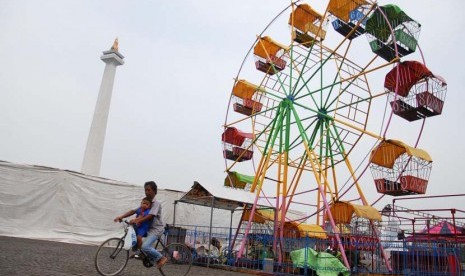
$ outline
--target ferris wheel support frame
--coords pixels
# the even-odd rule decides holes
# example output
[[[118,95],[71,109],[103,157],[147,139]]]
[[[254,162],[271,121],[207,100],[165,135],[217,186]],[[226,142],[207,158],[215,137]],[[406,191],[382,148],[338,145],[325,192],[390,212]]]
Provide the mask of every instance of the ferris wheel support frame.
[[[247,149],[251,148],[258,141],[261,143],[267,141],[266,146],[259,149],[262,154],[258,168],[252,186],[251,192],[255,192],[256,194],[249,218],[249,222],[246,229],[245,237],[247,237],[260,195],[265,192],[262,189],[265,179],[272,179],[266,176],[266,172],[271,166],[275,165],[277,170],[276,190],[275,221],[274,229],[275,237],[273,247],[277,249],[277,237],[282,243],[284,231],[284,224],[286,221],[286,214],[289,209],[299,181],[304,170],[309,170],[313,172],[318,186],[318,210],[322,211],[323,217],[327,217],[334,229],[336,225],[329,206],[332,200],[333,202],[343,196],[348,190],[344,192],[341,190],[342,195],[339,194],[337,182],[335,166],[340,162],[339,157],[334,158],[331,148],[326,147],[326,151],[320,144],[319,138],[315,141],[316,131],[312,134],[311,140],[309,140],[303,127],[302,122],[312,117],[305,118],[301,121],[298,119],[297,112],[292,104],[299,105],[295,100],[310,96],[315,103],[315,99],[311,94],[329,88],[332,93],[333,87],[336,83],[341,84],[345,82],[349,82],[348,86],[339,92],[341,94],[351,85],[352,81],[362,75],[366,79],[366,75],[381,68],[400,61],[398,48],[395,35],[393,36],[395,57],[383,65],[372,68],[368,66],[380,55],[376,55],[365,68],[357,67],[360,73],[348,77],[342,78],[338,81],[334,79],[333,84],[327,87],[322,87],[318,90],[309,90],[307,85],[312,77],[320,71],[321,76],[324,70],[320,70],[331,56],[339,54],[336,51],[342,46],[345,41],[349,39],[349,47],[352,42],[350,37],[360,25],[363,20],[367,18],[369,13],[378,8],[378,4],[371,1],[371,7],[361,20],[357,22],[355,27],[344,38],[335,50],[329,50],[329,57],[323,56],[323,51],[320,52],[320,69],[316,70],[312,76],[307,80],[302,79],[303,74],[294,62],[292,57],[294,53],[292,47],[290,52],[291,62],[289,65],[290,70],[290,83],[288,92],[280,77],[280,73],[276,75],[276,85],[279,81],[280,90],[284,92],[285,96],[278,109],[279,119],[277,115],[273,121],[272,131],[268,131],[271,124],[261,124],[266,127],[261,131],[254,126],[258,121],[253,120],[256,115],[261,113],[253,110],[251,115],[244,119],[252,119],[253,131],[253,142]],[[353,149],[344,150],[343,142],[345,138],[328,137],[331,135],[330,123],[333,127],[337,137],[339,135],[335,122],[339,123],[351,129],[347,131],[357,131],[359,135],[354,143],[349,145],[354,146],[364,134],[375,138],[380,141],[384,140],[390,124],[393,112],[391,112],[385,129],[380,131],[383,137],[367,130],[366,126],[361,128],[337,118],[336,117],[338,109],[343,109],[352,104],[370,100],[383,95],[390,92],[389,91],[376,95],[372,95],[368,88],[370,96],[364,98],[359,96],[360,101],[352,101],[346,104],[339,106],[339,100],[334,110],[326,110],[322,113],[317,110],[313,110],[308,107],[303,107],[317,114],[319,118],[324,115],[328,117],[320,123],[327,125],[324,127],[318,125],[319,130],[318,135],[321,135],[321,145],[328,145],[334,139],[338,152],[335,153],[341,156],[354,182],[350,187],[355,187],[364,206],[369,204],[358,182],[361,177],[357,177],[350,161],[348,157]],[[298,123],[300,136],[295,140],[297,146],[305,148],[304,153],[299,157],[292,156],[289,148],[290,114],[291,109],[295,119],[294,123]],[[265,54],[271,62],[267,72],[273,72],[272,75],[283,69],[277,70],[272,58],[266,49],[264,49]],[[335,233],[337,242],[343,256],[345,266],[349,268],[347,259],[340,240],[339,233]],[[389,271],[392,271],[381,243],[379,243],[380,248],[386,265]],[[322,44],[322,40],[315,39],[312,43],[311,48],[319,44],[322,49],[327,49]],[[379,240],[374,221],[369,220],[373,232],[377,240]],[[387,18],[386,14],[380,9],[381,14],[385,19],[392,34],[393,29]],[[296,169],[292,179],[288,179],[289,170],[289,166]],[[341,66],[338,65],[338,71],[342,70],[341,67],[345,63],[348,48],[342,58]],[[316,36],[323,31],[323,21],[320,21],[317,31]],[[299,76],[296,80],[296,84],[293,83],[292,75],[294,69]],[[265,138],[269,135],[267,139],[257,140],[256,133],[260,136],[264,133]],[[287,111],[284,111],[281,105],[286,102],[291,102],[287,105]],[[245,239],[243,239],[239,253],[239,257],[241,256]],[[307,88],[307,93],[303,95],[299,95],[303,88]],[[258,35],[256,40],[265,48],[262,41]],[[327,181],[332,171],[333,183]],[[297,91],[297,84],[301,81],[304,83]],[[279,98],[280,94],[271,92],[275,98]],[[333,112],[336,114],[332,117],[328,115],[329,111]],[[329,8],[325,11],[323,18],[326,18]],[[285,114],[286,125],[283,130],[284,115]],[[291,3],[292,11],[294,12],[294,4],[298,2]],[[419,141],[421,133],[417,140],[415,146],[416,147]],[[274,143],[279,136],[279,144]],[[293,31],[295,26],[289,22]],[[330,184],[334,184],[334,193],[333,191]],[[325,104],[326,105],[331,98],[327,98]],[[310,162],[312,169],[307,168]],[[320,217],[320,213],[317,217],[318,224]],[[397,91],[398,81],[397,81],[395,91]],[[334,99],[330,104],[334,103],[337,99]],[[292,22],[294,13],[291,13]],[[420,48],[420,52],[423,59],[423,54]],[[353,121],[361,124],[364,122]],[[425,120],[423,120],[422,129],[424,125]],[[230,168],[236,164],[236,160]],[[397,80],[399,79],[399,74],[397,74]],[[322,136],[327,134],[327,138]],[[309,58],[308,55],[305,64]],[[275,105],[272,110],[276,109]],[[300,158],[300,162],[296,161]],[[344,189],[344,184],[341,189]]]

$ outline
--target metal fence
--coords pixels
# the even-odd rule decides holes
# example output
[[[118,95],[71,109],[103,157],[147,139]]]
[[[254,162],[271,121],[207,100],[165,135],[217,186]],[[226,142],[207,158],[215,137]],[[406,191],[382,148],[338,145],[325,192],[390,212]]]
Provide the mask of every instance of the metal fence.
[[[465,275],[462,271],[465,267],[465,245],[462,241],[440,240],[409,241],[403,237],[397,238],[381,236],[381,244],[371,237],[352,235],[342,235],[340,240],[351,269],[346,268],[343,264],[338,242],[330,236],[326,239],[320,239],[308,237],[283,238],[275,241],[272,230],[265,227],[253,227],[244,244],[242,253],[239,258],[239,252],[243,238],[244,229],[233,229],[222,227],[213,227],[210,233],[209,226],[177,225],[168,236],[169,241],[183,242],[191,248],[194,256],[194,264],[214,266],[230,266],[272,273],[279,275],[343,275],[384,274],[407,275]],[[383,257],[381,248],[385,251],[387,263]],[[274,252],[273,248],[278,248],[279,253]]]

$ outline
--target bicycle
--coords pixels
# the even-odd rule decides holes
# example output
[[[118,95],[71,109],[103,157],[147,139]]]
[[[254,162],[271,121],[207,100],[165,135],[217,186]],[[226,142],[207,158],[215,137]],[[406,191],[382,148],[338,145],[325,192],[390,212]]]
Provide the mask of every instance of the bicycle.
[[[125,220],[124,223],[124,235],[120,238],[109,238],[100,245],[96,253],[94,261],[98,273],[104,276],[112,276],[117,275],[123,271],[129,260],[129,250],[123,250],[124,240],[128,232],[129,222]],[[169,232],[169,225],[167,225],[162,236],[160,236],[155,244],[155,248],[164,256],[168,259],[165,265],[159,268],[160,273],[164,276],[184,276],[188,274],[192,265],[193,260],[191,251],[186,245],[179,243],[172,243],[165,245],[162,239],[163,236],[167,237]],[[137,260],[141,260],[144,266],[148,268],[153,267],[156,263],[142,252]]]

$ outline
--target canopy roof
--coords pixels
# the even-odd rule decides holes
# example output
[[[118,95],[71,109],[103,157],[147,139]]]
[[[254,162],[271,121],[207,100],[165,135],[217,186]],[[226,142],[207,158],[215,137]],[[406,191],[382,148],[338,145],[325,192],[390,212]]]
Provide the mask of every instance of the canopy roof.
[[[374,149],[372,150],[370,158],[371,162],[377,165],[388,168],[393,168],[396,160],[402,154],[406,153],[410,156],[414,156],[423,160],[427,161],[432,162],[430,155],[425,151],[421,149],[411,147],[400,141],[394,140],[384,140]]]
[[[411,88],[422,79],[433,76],[432,72],[423,64],[417,61],[405,61],[399,63],[386,75],[384,85],[385,88],[395,93],[396,83],[398,83],[397,88],[397,94],[403,97],[407,96]],[[397,77],[399,72],[399,79]]]
[[[194,184],[188,192],[181,197],[178,201],[196,205],[206,206],[221,209],[230,210],[234,210],[239,207],[249,206],[253,205],[256,196],[252,193],[241,190],[236,190],[219,186],[215,186],[211,185],[207,187],[194,180]],[[263,200],[259,200],[258,205],[262,206],[267,202],[263,202]]]
[[[291,221],[294,219],[299,219],[300,214],[295,214],[291,211],[287,211],[289,212],[285,216],[292,220],[285,223],[286,227],[292,227],[298,230],[302,238],[306,236],[311,237],[322,239],[327,239],[327,235],[323,228],[319,225],[311,224],[300,223],[296,221]],[[256,223],[262,223],[271,222],[275,220],[275,214],[273,209],[259,209],[255,210],[255,214],[252,221]],[[245,210],[244,213],[243,220],[246,221],[250,218],[250,210]],[[280,212],[278,215],[281,216]]]
[[[317,20],[322,20],[323,16],[314,10],[307,4],[301,4],[297,6],[297,7],[291,14],[289,18],[289,25],[293,25],[296,28],[303,32],[308,32],[309,30],[309,26],[314,22]]]
[[[254,134],[250,133],[246,133],[239,130],[234,127],[227,127],[225,131],[222,135],[222,141],[228,143],[238,146],[240,146],[244,143],[245,139],[252,139]]]
[[[308,224],[300,223],[302,224],[298,224],[297,227],[300,233],[301,233],[301,237],[305,237],[305,236],[318,238],[323,239],[327,239],[327,235],[323,228],[321,226],[314,224]]]
[[[393,30],[399,25],[405,22],[415,21],[411,18],[403,11],[397,6],[392,4],[387,4],[389,5],[379,6],[367,20],[366,27],[366,31],[382,41],[387,42],[391,33],[390,25]],[[387,22],[383,14],[385,15],[388,20]]]
[[[274,221],[275,218],[274,209],[270,208],[265,208],[261,209],[257,209],[255,210],[255,214],[252,221],[258,223],[263,223],[271,221]],[[293,214],[290,210],[286,215],[287,218],[292,220],[297,219],[299,219],[301,214]],[[244,220],[248,220],[250,215],[250,210],[245,210],[244,213]],[[280,217],[281,217],[281,213],[278,213],[279,217]],[[280,222],[282,220],[279,218]]]
[[[351,11],[354,10],[363,5],[367,5],[369,3],[365,0],[331,0],[328,7],[328,11],[335,16],[343,21],[348,22],[349,20],[349,16]]]
[[[251,99],[253,95],[256,91],[260,91],[265,92],[265,90],[264,89],[245,80],[242,79],[237,81],[233,89],[233,95],[243,99]]]
[[[289,49],[285,46],[276,42],[266,35],[265,37],[260,37],[257,42],[254,48],[254,54],[258,56],[266,59],[269,56],[276,56],[278,51],[282,50],[283,48],[286,52]]]
[[[331,205],[330,210],[332,215],[334,219],[337,224],[342,223],[346,224],[350,223],[353,215],[355,214],[356,217],[369,219],[371,220],[382,221],[381,215],[375,208],[370,206],[364,205],[358,205],[347,202],[341,201],[336,201]]]
[[[420,233],[425,234],[442,235],[461,234],[465,230],[461,227],[457,226],[455,226],[451,223],[446,221],[443,221],[433,226],[427,227],[420,232]]]
[[[426,227],[421,231],[413,235],[406,238],[406,241],[430,241],[430,240],[434,241],[443,240],[456,241],[461,243],[465,242],[465,229],[462,227],[456,225],[455,228],[453,224],[447,221],[442,221],[437,224],[433,226]]]

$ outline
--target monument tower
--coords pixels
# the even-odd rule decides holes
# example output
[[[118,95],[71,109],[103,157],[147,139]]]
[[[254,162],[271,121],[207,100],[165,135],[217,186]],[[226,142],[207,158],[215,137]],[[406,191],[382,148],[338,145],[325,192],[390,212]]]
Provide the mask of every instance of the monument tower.
[[[99,176],[100,172],[103,149],[105,138],[107,123],[115,75],[117,66],[124,64],[124,56],[119,52],[118,45],[118,39],[116,38],[110,50],[104,51],[101,60],[106,64],[103,75],[99,93],[89,134],[81,170],[82,173],[90,175]]]

